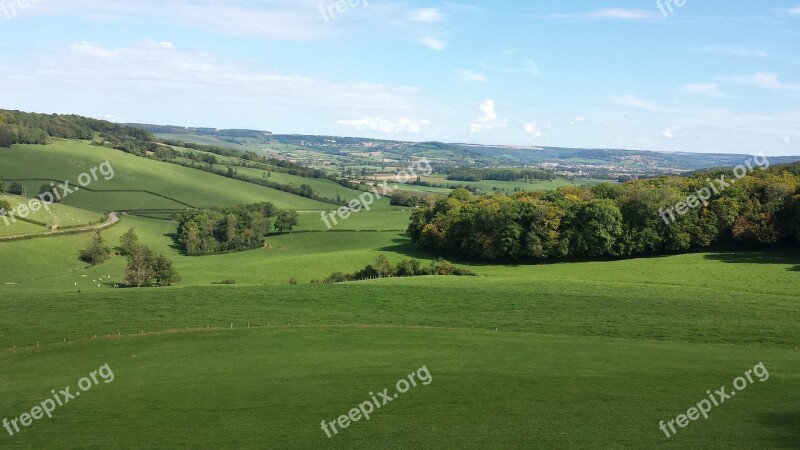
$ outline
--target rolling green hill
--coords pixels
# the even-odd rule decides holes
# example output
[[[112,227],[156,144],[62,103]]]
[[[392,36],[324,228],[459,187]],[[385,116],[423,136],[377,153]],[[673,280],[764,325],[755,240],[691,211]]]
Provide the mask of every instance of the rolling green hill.
[[[171,258],[183,280],[175,287],[119,289],[127,261],[119,255],[96,267],[77,260],[90,236],[81,234],[0,243],[0,418],[14,419],[52,395],[51,390],[77,385],[78,380],[107,362],[115,379],[97,386],[12,436],[0,429],[2,448],[633,448],[796,448],[800,443],[800,359],[798,334],[800,257],[791,251],[748,253],[726,252],[608,261],[530,265],[456,263],[477,273],[477,277],[388,278],[331,285],[309,284],[334,272],[355,272],[384,254],[392,264],[409,257],[429,262],[443,256],[414,247],[404,232],[411,210],[383,205],[345,221],[333,232],[325,232],[319,214],[336,206],[265,187],[77,141],[58,141],[48,146],[19,145],[0,151],[0,177],[24,179],[29,191],[37,191],[44,179],[70,179],[108,159],[116,174],[66,198],[64,212],[80,207],[88,220],[110,210],[222,206],[267,201],[302,212],[297,233],[268,236],[264,249],[201,257],[185,256],[175,241],[176,222],[122,214],[120,224],[101,233],[112,247],[131,226],[148,247]],[[672,419],[762,361],[771,377],[753,385],[669,439],[659,430],[659,422]],[[319,427],[322,420],[333,421],[353,408],[424,365],[431,372],[432,383],[415,387],[373,414],[329,439]],[[284,183],[308,183],[325,196],[348,195],[351,191],[332,182],[274,172],[272,176]],[[235,279],[236,285],[213,284]]]
[[[268,201],[281,208],[315,209],[319,210],[328,209],[331,205],[268,188],[222,177],[196,170],[142,158],[115,150],[75,141],[59,141],[49,146],[18,145],[10,149],[0,150],[0,175],[8,180],[15,179],[33,180],[24,182],[29,191],[38,192],[38,187],[46,180],[73,180],[73,185],[78,175],[106,161],[110,162],[115,172],[115,179],[106,181],[102,178],[87,187],[92,190],[102,192],[78,193],[65,199],[64,204],[94,211],[159,208],[170,209],[186,209],[186,204],[194,206],[221,206]]]

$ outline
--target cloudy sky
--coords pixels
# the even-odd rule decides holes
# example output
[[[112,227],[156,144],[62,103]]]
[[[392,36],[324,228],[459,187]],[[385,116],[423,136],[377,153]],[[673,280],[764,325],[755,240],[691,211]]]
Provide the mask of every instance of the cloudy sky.
[[[79,114],[116,121],[267,130],[279,133],[326,134],[411,140],[598,148],[614,148],[800,155],[800,0],[715,2],[688,0],[680,7],[674,1],[516,0],[436,2],[432,1],[353,0],[340,11],[335,0],[29,0],[22,9],[18,0],[0,0],[0,108]]]

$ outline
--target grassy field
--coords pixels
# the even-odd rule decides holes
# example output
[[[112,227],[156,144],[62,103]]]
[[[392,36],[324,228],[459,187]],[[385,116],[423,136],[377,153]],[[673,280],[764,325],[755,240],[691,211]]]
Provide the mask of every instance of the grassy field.
[[[72,227],[100,223],[103,219],[103,215],[96,212],[79,209],[61,204],[56,203],[49,205],[49,211],[43,208],[34,212],[30,212],[25,218],[39,223],[50,225],[55,221],[62,227]],[[10,225],[6,225],[4,221],[0,220],[0,236],[5,235],[17,235],[35,233],[46,233],[50,231],[49,227],[41,226],[19,220],[15,222],[9,218]],[[8,200],[14,210],[21,204],[28,204],[29,199],[18,196],[6,195],[0,194],[0,199]]]
[[[52,145],[45,146],[19,145],[0,151],[0,175],[7,179],[46,179],[71,180],[74,186],[77,176],[106,161],[110,161],[115,173],[113,179],[105,180],[102,176],[88,188],[98,191],[145,190],[160,194],[194,206],[223,206],[270,201],[280,208],[327,209],[328,204],[245,182],[225,178],[201,171],[138,157],[120,151],[73,141],[59,141]],[[173,207],[186,207],[165,199],[168,203],[153,201],[154,195],[145,193],[128,193],[124,196],[110,195],[87,195],[85,191],[68,196],[63,203],[68,205],[103,212],[114,210]],[[25,182],[29,191],[38,192],[41,181]]]
[[[65,448],[152,446],[231,447],[239,446],[368,448],[379,442],[388,447],[548,448],[603,447],[670,448],[791,447],[798,443],[796,406],[800,403],[800,363],[796,322],[800,308],[795,290],[798,260],[782,254],[702,254],[644,260],[538,266],[474,267],[483,277],[395,279],[330,286],[286,285],[286,276],[300,270],[308,277],[338,268],[354,268],[380,253],[393,259],[417,254],[402,236],[389,233],[312,233],[272,238],[274,254],[255,251],[240,255],[178,259],[181,273],[194,273],[178,288],[151,290],[90,290],[52,295],[46,279],[2,288],[0,367],[15,367],[0,389],[0,411],[9,416],[20,414],[47,396],[49,389],[69,385],[106,362],[114,369],[115,382],[102,385],[6,442],[13,447],[45,447],[57,441]],[[432,384],[415,388],[365,423],[359,423],[329,440],[319,428],[320,420],[332,420],[424,364],[432,372]],[[758,383],[668,441],[658,429],[658,421],[672,418],[759,362],[764,362],[772,378]],[[230,274],[248,274],[237,286],[205,287],[206,281]],[[145,221],[137,221],[140,234],[149,235]],[[114,274],[114,261],[103,267]]]
[[[76,259],[89,235],[64,236],[0,243],[0,418],[14,419],[68,385],[75,391],[79,379],[108,363],[115,380],[97,386],[13,436],[0,429],[2,448],[537,448],[798,448],[800,444],[800,335],[798,331],[800,258],[796,253],[702,253],[656,258],[536,265],[466,264],[479,276],[396,278],[331,285],[309,284],[336,271],[354,272],[383,254],[393,263],[412,257],[428,262],[440,257],[415,247],[401,231],[406,227],[410,209],[382,207],[342,222],[340,232],[325,232],[318,212],[302,212],[299,229],[311,231],[269,237],[265,248],[241,253],[199,257],[183,256],[174,239],[174,222],[122,215],[120,224],[101,233],[112,246],[130,226],[156,253],[170,255],[183,279],[177,287],[152,289],[117,289],[126,263],[119,255],[94,268]],[[259,187],[184,169],[120,154],[120,184],[129,185],[128,173],[163,190],[173,177],[177,196],[199,202],[247,201],[264,193]],[[761,362],[769,371],[769,380],[756,382],[669,439],[659,429],[659,422],[671,420],[723,385],[731,392],[733,380]],[[330,439],[320,428],[321,420],[332,421],[386,388],[395,393],[397,381],[425,365],[433,381],[417,386]],[[48,147],[62,164],[84,151],[108,151],[78,144]],[[302,211],[305,200],[291,195],[285,201]],[[231,278],[236,285],[211,285]],[[111,205],[120,193],[107,193]],[[61,179],[53,161],[52,176]]]

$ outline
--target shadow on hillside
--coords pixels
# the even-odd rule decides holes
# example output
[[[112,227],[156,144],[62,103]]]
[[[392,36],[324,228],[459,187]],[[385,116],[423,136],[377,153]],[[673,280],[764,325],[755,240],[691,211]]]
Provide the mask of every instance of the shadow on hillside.
[[[436,255],[410,243],[409,239],[399,238],[392,239],[393,245],[386,246],[376,249],[380,252],[390,252],[412,258],[421,259],[436,259]]]
[[[165,236],[170,238],[172,242],[170,245],[171,248],[182,254],[185,254],[183,246],[180,244],[177,233],[169,233],[165,234]]]
[[[705,258],[709,260],[731,263],[750,264],[767,264],[796,265],[788,270],[795,271],[800,271],[800,255],[788,252],[739,252],[735,253],[715,253],[706,255]]]
[[[758,420],[772,429],[776,436],[771,439],[773,447],[780,448],[800,448],[800,412],[783,412],[781,413],[768,413],[759,415]]]

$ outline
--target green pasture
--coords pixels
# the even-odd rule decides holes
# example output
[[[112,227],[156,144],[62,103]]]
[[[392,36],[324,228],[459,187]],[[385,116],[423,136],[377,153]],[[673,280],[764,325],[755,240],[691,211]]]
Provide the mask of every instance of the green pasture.
[[[49,146],[19,145],[0,151],[0,175],[7,179],[44,179],[71,180],[73,187],[79,175],[106,161],[110,162],[115,172],[113,178],[106,180],[101,176],[87,188],[95,191],[144,190],[172,198],[193,206],[221,206],[268,201],[280,208],[315,209],[325,209],[328,204],[246,182],[230,179],[193,169],[134,156],[120,151],[73,141],[59,141]],[[119,197],[115,195],[96,195],[88,199],[80,199],[91,195],[80,191],[66,197],[64,203],[104,212],[114,210],[175,207],[177,203],[140,192],[133,197]],[[35,187],[37,193],[42,182],[32,182],[29,190]]]
[[[73,227],[100,223],[103,219],[103,215],[98,213],[77,208],[58,203],[48,205],[49,211],[43,207],[34,212],[29,212],[25,219],[48,225],[47,227],[19,220],[18,214],[16,223],[8,216],[9,223],[7,226],[4,220],[0,219],[0,235],[19,235],[35,233],[46,233],[50,231],[49,225],[57,223],[62,227]],[[30,199],[17,196],[0,194],[0,199],[8,200],[15,212],[20,204],[28,205]],[[38,192],[38,190],[28,192]]]
[[[136,193],[108,192],[121,189],[145,189],[192,204],[220,206],[265,201],[302,211],[296,233],[268,236],[266,247],[239,253],[197,257],[184,256],[175,241],[176,223],[121,214],[121,223],[101,233],[109,246],[117,246],[121,235],[132,226],[146,246],[171,258],[183,280],[173,288],[119,289],[126,261],[118,255],[95,267],[77,259],[90,234],[68,235],[0,243],[0,419],[13,420],[53,394],[106,364],[114,371],[114,382],[101,383],[13,436],[0,428],[0,447],[33,449],[182,448],[390,448],[543,448],[643,448],[707,449],[800,447],[800,257],[794,251],[701,253],[638,259],[548,264],[483,264],[454,260],[479,276],[394,278],[329,285],[309,284],[334,272],[355,272],[384,254],[392,263],[415,257],[427,264],[442,256],[414,247],[402,231],[412,210],[381,205],[372,211],[355,214],[328,233],[316,210],[335,210],[334,206],[202,172],[81,143],[59,142],[50,146],[21,146],[0,150],[0,177],[68,179],[108,159],[117,171],[116,178],[89,186],[105,192],[78,192],[59,208],[88,220],[112,209],[179,208]],[[420,385],[330,439],[320,428],[321,420],[332,421],[368,399],[424,365],[433,377],[429,385]],[[770,378],[752,385],[669,439],[659,429],[659,422],[672,420],[716,390],[763,362]],[[235,279],[236,285],[214,284]]]

